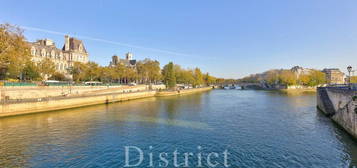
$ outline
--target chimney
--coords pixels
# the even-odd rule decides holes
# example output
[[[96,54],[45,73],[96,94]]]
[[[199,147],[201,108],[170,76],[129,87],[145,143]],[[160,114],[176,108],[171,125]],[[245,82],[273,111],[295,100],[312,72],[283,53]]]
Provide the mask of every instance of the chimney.
[[[69,51],[70,47],[69,36],[67,35],[65,35],[65,51]]]

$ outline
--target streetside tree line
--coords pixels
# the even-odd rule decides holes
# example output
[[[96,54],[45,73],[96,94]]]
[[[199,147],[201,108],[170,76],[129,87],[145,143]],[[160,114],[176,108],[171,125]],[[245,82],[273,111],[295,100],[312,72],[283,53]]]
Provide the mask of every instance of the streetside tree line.
[[[85,81],[99,81],[105,83],[129,83],[133,82],[146,84],[151,83],[158,83],[162,82],[170,88],[174,87],[178,84],[185,84],[195,86],[229,83],[233,83],[235,80],[231,79],[215,78],[207,73],[203,74],[199,68],[189,69],[185,69],[171,62],[166,65],[161,69],[160,64],[157,60],[144,59],[143,61],[138,61],[135,67],[126,66],[125,64],[120,63],[115,66],[101,66],[94,62],[83,63],[75,62],[73,66],[67,69],[69,75],[70,73],[73,78],[72,80],[78,83]],[[40,62],[36,64],[31,61],[30,47],[29,47],[23,34],[23,30],[15,26],[8,24],[0,24],[0,79],[3,80],[39,81],[47,79],[50,79],[62,81],[69,80],[64,74],[55,71],[55,65],[50,58],[45,58]]]
[[[325,73],[321,72],[322,71],[312,69],[308,74],[304,74],[298,75],[290,70],[282,69],[280,70],[270,70],[260,74],[254,74],[243,78],[238,80],[239,82],[254,83],[265,83],[269,85],[284,85],[291,86],[295,85],[310,86],[316,86],[321,85],[326,83]]]

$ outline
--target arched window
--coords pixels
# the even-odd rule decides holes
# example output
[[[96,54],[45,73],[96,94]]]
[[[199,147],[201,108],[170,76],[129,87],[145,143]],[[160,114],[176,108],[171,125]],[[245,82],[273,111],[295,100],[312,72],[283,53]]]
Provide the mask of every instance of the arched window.
[[[35,56],[36,54],[36,49],[37,48],[33,47],[31,49],[31,55]]]
[[[53,49],[50,54],[52,55],[49,57],[55,58],[55,51]]]
[[[46,52],[45,49],[42,49],[41,52],[41,56],[45,57]]]

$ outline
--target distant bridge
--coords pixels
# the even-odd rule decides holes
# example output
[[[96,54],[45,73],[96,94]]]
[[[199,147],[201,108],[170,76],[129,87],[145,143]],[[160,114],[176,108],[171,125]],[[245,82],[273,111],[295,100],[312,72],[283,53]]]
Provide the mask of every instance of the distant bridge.
[[[242,89],[260,89],[264,87],[261,83],[236,83],[234,84],[222,84],[217,87],[223,88],[226,87],[240,87]]]

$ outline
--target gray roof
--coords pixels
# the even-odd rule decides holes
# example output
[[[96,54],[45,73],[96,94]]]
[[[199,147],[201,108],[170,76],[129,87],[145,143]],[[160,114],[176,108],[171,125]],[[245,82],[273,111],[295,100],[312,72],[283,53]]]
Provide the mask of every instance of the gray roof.
[[[79,48],[81,44],[83,48],[83,50],[86,54],[87,52],[84,46],[82,41],[72,37],[69,38],[69,42],[70,46],[69,44],[69,49],[73,51],[79,51]],[[65,43],[62,48],[63,52],[65,49]]]

